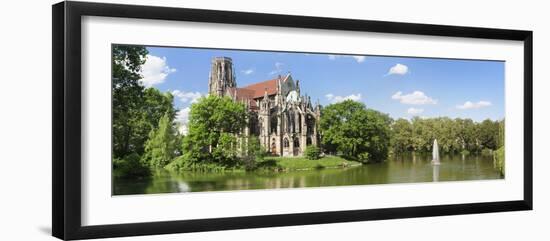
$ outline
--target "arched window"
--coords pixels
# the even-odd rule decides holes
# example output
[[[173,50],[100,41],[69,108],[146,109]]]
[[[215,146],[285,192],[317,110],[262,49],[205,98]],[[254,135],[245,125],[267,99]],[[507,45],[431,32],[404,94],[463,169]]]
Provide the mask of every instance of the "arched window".
[[[299,139],[297,138],[295,138],[294,141],[294,148],[299,147],[300,147]]]
[[[289,146],[289,142],[287,138],[284,138],[283,144],[284,148],[288,148]]]
[[[277,131],[277,127],[279,123],[278,124],[278,119],[276,114],[272,114],[271,117],[270,122],[271,122],[270,124],[271,128],[270,133],[276,133]]]

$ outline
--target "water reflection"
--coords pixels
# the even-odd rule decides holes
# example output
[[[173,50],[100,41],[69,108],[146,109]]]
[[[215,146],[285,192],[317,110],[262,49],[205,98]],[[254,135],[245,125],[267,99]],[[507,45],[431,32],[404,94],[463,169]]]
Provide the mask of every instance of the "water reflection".
[[[440,165],[432,165],[433,167],[433,182],[438,182],[439,180]]]
[[[493,166],[492,157],[469,155],[441,155],[441,165],[431,165],[431,155],[410,155],[395,156],[387,162],[365,165],[358,167],[274,173],[270,172],[208,173],[199,173],[187,172],[175,173],[162,170],[156,171],[151,178],[134,180],[122,179],[114,179],[113,190],[115,195],[155,193],[191,192],[237,190],[268,189],[357,185],[399,183],[428,182],[494,179],[502,178]]]

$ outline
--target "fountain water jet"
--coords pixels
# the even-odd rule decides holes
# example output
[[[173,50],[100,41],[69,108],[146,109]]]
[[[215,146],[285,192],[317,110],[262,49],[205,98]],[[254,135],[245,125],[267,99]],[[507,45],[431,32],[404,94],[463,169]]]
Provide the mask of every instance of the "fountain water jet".
[[[440,165],[439,149],[438,146],[437,139],[434,139],[432,154],[432,164],[435,165]]]

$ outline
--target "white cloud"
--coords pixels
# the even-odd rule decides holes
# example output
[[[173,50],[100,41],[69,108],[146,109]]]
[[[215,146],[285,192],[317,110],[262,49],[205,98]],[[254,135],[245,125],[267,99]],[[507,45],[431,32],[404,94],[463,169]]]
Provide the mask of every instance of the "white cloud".
[[[416,108],[410,107],[412,108],[408,108],[407,110],[407,113],[413,115],[417,115],[423,113],[424,109]]]
[[[143,65],[141,71],[141,75],[144,77],[140,81],[144,86],[149,87],[158,84],[163,83],[168,75],[172,73],[176,72],[176,69],[168,66],[166,62],[166,57],[160,57],[152,55],[146,55],[146,61]]]
[[[198,92],[188,92],[177,90],[175,90],[171,92],[174,97],[178,98],[181,102],[185,103],[189,102],[194,103],[201,97],[202,97],[202,94]]]
[[[364,61],[366,58],[366,56],[361,56],[357,55],[353,56],[349,55],[327,55],[330,60],[336,60],[336,59],[344,57],[356,59],[354,60],[358,63],[364,62]]]
[[[364,62],[364,61],[366,58],[366,56],[351,56],[359,63]]]
[[[488,101],[479,101],[476,103],[470,101],[466,101],[465,103],[461,105],[457,105],[456,108],[461,109],[477,109],[490,106],[492,105],[492,103]]]
[[[190,107],[186,107],[186,108],[179,110],[176,116],[176,122],[178,122],[180,124],[178,130],[181,134],[186,135],[188,131],[187,124],[188,126],[188,121],[189,117]]]
[[[334,94],[330,93],[328,94],[325,95],[325,96],[330,102],[335,103],[341,102],[346,100],[350,100],[357,101],[361,100],[361,95],[360,93],[356,94],[352,94],[347,96],[335,96]]]
[[[276,74],[282,72],[282,68],[284,65],[283,63],[277,62],[275,64],[275,69],[268,74],[271,75]]]
[[[399,63],[391,67],[386,75],[386,76],[389,75],[397,74],[398,75],[404,75],[408,73],[408,67],[406,65],[400,64]]]
[[[392,98],[392,99],[401,101],[400,102],[400,103],[412,105],[436,104],[437,104],[437,100],[435,100],[430,97],[426,96],[423,92],[419,91],[415,91],[409,94],[405,94],[404,96],[400,90],[390,97]]]
[[[247,69],[245,70],[240,71],[245,75],[249,75],[255,72],[254,71],[253,69]]]

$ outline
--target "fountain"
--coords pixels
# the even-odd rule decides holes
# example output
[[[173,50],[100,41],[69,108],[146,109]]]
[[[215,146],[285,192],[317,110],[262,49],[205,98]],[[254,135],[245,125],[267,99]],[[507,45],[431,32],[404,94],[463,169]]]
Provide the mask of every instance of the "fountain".
[[[435,165],[440,165],[440,160],[438,146],[437,139],[435,139],[433,144],[432,159],[432,164]]]
[[[437,139],[435,139],[433,145],[432,156],[433,174],[433,180],[434,182],[438,182],[439,180],[439,173],[440,163],[439,150],[438,146]]]

